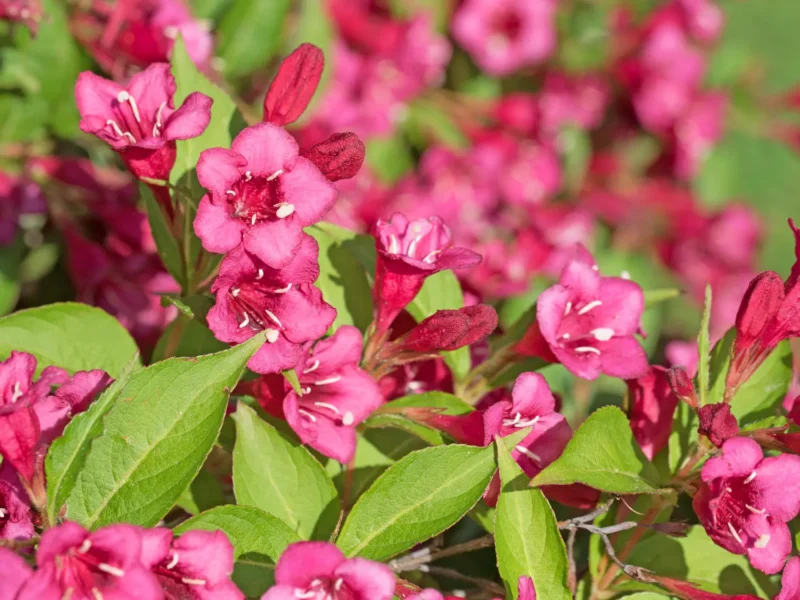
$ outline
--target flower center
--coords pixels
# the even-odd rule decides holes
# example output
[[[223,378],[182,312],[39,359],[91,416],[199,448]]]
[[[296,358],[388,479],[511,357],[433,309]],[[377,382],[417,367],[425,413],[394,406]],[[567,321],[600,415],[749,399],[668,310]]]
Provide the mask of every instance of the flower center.
[[[283,288],[274,288],[258,281],[263,277],[263,271],[259,270],[255,280],[243,282],[240,286],[229,290],[230,302],[237,314],[240,329],[249,329],[256,332],[266,331],[268,343],[275,343],[284,326],[277,314],[282,295],[291,290],[291,284]]]
[[[597,321],[594,311],[603,304],[601,300],[593,300],[573,305],[571,301],[566,304],[563,317],[557,333],[557,343],[562,347],[567,348],[578,354],[602,354],[600,350],[595,343],[608,341],[616,335],[612,328],[601,326]]]
[[[749,476],[726,479],[718,494],[709,504],[715,528],[721,531],[728,530],[737,542],[744,546],[743,533],[745,522],[751,514],[766,515],[766,511],[759,507],[759,493],[756,487],[751,484],[756,477],[756,473],[754,470]],[[762,539],[761,543],[765,543]]]
[[[287,218],[293,214],[295,210],[294,205],[285,201],[280,178],[285,170],[281,169],[266,177],[254,177],[249,170],[226,193],[230,214],[254,225],[260,221],[274,221]]]
[[[167,102],[162,103],[154,116],[141,113],[136,98],[127,91],[123,90],[118,95],[116,101],[112,102],[113,119],[108,119],[105,127],[118,138],[125,138],[129,143],[133,144],[149,137],[160,137],[163,130],[163,113]]]
[[[341,577],[335,580],[325,579],[314,579],[306,589],[298,588],[294,589],[294,596],[299,600],[345,600],[351,596],[349,589],[344,586],[344,582]]]
[[[96,600],[104,600],[103,590],[116,586],[115,580],[125,576],[125,571],[117,566],[110,564],[108,553],[102,550],[95,550],[88,538],[79,547],[73,548],[61,555],[56,556],[55,560],[56,568],[56,577],[63,592],[63,598],[78,597],[92,598]]]

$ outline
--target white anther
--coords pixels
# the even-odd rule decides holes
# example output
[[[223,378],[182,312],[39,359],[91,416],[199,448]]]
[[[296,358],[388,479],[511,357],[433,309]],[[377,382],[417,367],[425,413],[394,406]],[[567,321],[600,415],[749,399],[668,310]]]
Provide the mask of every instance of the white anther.
[[[162,125],[161,118],[162,112],[165,106],[166,106],[166,102],[162,102],[156,114],[156,121],[155,126],[160,128]]]
[[[596,348],[588,346],[584,346],[580,347],[576,347],[574,350],[579,353],[593,353],[599,355],[601,354],[600,350]]]
[[[226,190],[226,194],[231,196],[234,197],[236,196],[236,192],[233,190]]]
[[[129,100],[130,96],[130,95],[127,91],[123,90],[118,93],[117,99],[119,103],[123,103]]]
[[[565,306],[564,316],[565,316],[570,313],[572,307],[572,303],[569,301],[568,300]]]
[[[523,446],[519,445],[515,447],[516,450],[525,455],[531,459],[541,463],[541,458],[530,450]]]
[[[306,395],[311,393],[311,387],[307,387],[305,388],[301,388],[301,391],[303,395]]]
[[[568,340],[571,337],[569,333],[565,333],[562,335],[562,339]]]
[[[251,218],[251,225],[255,225],[257,219],[257,215],[255,214],[253,214]]]
[[[206,580],[200,579],[182,578],[181,580],[184,584],[196,586],[203,586],[207,584]]]
[[[766,509],[756,509],[756,508],[746,504],[746,508],[755,514],[764,514],[766,513]]]
[[[24,20],[28,19],[31,15],[30,9],[26,8],[22,8],[19,13],[20,17]]]
[[[442,251],[440,250],[434,250],[426,256],[422,261],[428,264],[432,264],[434,262],[436,255],[437,255]]]
[[[7,510],[3,508],[0,508],[0,518],[4,518],[5,517],[9,514]]]
[[[739,544],[744,545],[744,544],[741,538],[737,532],[734,528],[730,521],[729,521],[727,525],[730,531],[733,536],[739,543]]]
[[[82,543],[78,550],[79,553],[84,554],[89,551],[92,545],[90,540],[87,537]]]
[[[98,589],[93,587],[91,590],[93,596],[95,600],[104,600],[104,596],[102,594]],[[68,600],[68,599],[72,594],[72,592],[73,588],[69,588],[69,594],[65,594],[65,598],[61,600]]]
[[[414,238],[409,245],[409,247],[407,253],[408,256],[413,257],[417,246],[420,241],[421,241],[422,237],[421,235]]]
[[[240,329],[244,328],[249,325],[250,320],[249,315],[248,313],[244,313],[244,320],[239,326]]]
[[[514,417],[513,419],[507,419],[503,420],[503,425],[506,426],[515,426],[521,419],[521,413],[517,412]]]
[[[23,392],[21,391],[19,382],[15,382],[12,391],[11,402],[14,403],[23,395]]]
[[[602,301],[598,300],[590,302],[580,309],[577,314],[580,316],[585,314],[597,307],[602,305]]]
[[[341,380],[341,375],[337,375],[326,379],[314,382],[314,385],[319,386],[331,384],[335,383]]]
[[[599,266],[595,264],[595,265],[592,266],[592,270],[596,272],[600,271],[599,270]]]
[[[389,234],[390,242],[388,252],[391,254],[399,254],[400,248],[398,240],[394,234]]]
[[[346,411],[342,418],[342,424],[345,426],[351,426],[354,422],[354,416],[352,412]]]
[[[334,585],[334,589],[336,592],[340,591],[343,585],[343,578],[339,578],[335,581]]]
[[[172,40],[177,39],[178,31],[177,27],[173,26],[166,26],[162,31],[165,37]]]
[[[307,418],[313,422],[316,422],[317,420],[315,416],[309,412],[304,410],[305,409],[298,409],[298,413],[302,416],[306,417]]]
[[[169,570],[173,569],[178,563],[179,559],[179,557],[178,553],[173,551],[171,561],[166,565],[166,569]]]
[[[265,311],[264,311],[270,319],[274,321],[278,326],[282,328],[282,324],[280,320],[270,311],[265,309]]]
[[[309,599],[317,597],[317,592],[312,590],[307,590],[307,591],[299,589],[295,589],[294,596],[299,599]]]
[[[293,284],[289,283],[286,287],[273,290],[273,293],[280,294],[286,293],[287,292],[291,289]]]
[[[592,335],[599,341],[608,341],[613,338],[615,333],[613,329],[609,328],[598,328],[591,331]]]
[[[341,414],[337,407],[331,404],[323,402],[314,402],[314,405],[319,407],[328,409],[334,412],[338,415],[340,415]]]
[[[252,178],[252,172],[249,170],[245,172],[245,181],[250,181]]]
[[[767,534],[762,534],[754,544],[755,548],[761,549],[765,548],[768,544],[771,538],[771,536]]]
[[[264,270],[262,269],[258,269],[258,274],[256,278],[258,280],[262,279],[264,275]]]
[[[275,172],[271,175],[266,178],[267,181],[271,181],[275,179],[285,172],[284,171],[283,169],[279,169],[279,170]]]
[[[114,567],[105,563],[100,563],[96,566],[99,570],[116,577],[120,578],[125,576],[125,572],[120,568]]]
[[[106,121],[106,126],[110,125],[116,134],[120,137],[124,135],[123,132],[117,123],[113,120],[110,119]]]
[[[730,493],[732,493],[732,488],[728,487],[726,487],[725,490],[725,492]]]
[[[626,270],[623,270],[621,273],[621,278],[628,280],[632,279],[631,278],[631,274]]]
[[[514,427],[519,428],[525,428],[533,426],[539,421],[540,418],[541,417],[537,416],[527,421],[521,421],[515,424]]]
[[[127,138],[131,143],[131,144],[135,144],[136,143],[136,139],[135,138],[131,133],[126,131],[126,132],[123,133],[123,136]]]
[[[268,343],[274,343],[278,340],[280,332],[276,329],[268,328],[266,331],[266,338]]]
[[[231,293],[233,297],[237,297],[239,294],[241,290],[239,288],[235,288],[231,290]]]
[[[301,372],[304,374],[307,374],[312,372],[316,370],[320,365],[320,361],[319,360],[315,360],[313,364],[309,367]]]
[[[155,137],[160,137],[160,135],[159,126],[156,124],[154,124],[152,131],[152,136]]]
[[[281,219],[286,218],[294,213],[295,209],[294,205],[290,203],[279,203],[274,206],[277,207],[276,216]]]
[[[751,482],[755,479],[757,475],[756,471],[752,471],[750,475],[745,479],[743,483],[745,484],[749,484]]]
[[[141,123],[140,112],[139,114],[138,106],[133,96],[129,96],[128,101],[130,105],[135,119],[137,123]]]

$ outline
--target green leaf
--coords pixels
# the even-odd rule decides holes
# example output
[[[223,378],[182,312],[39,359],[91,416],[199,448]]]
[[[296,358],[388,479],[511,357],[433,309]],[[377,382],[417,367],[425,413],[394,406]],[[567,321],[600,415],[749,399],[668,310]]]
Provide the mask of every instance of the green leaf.
[[[302,391],[298,376],[295,369],[290,369],[281,372],[284,377],[290,384],[295,392],[302,395]]]
[[[272,426],[258,417],[252,409],[240,403],[233,417],[236,424],[236,441],[233,453],[233,485],[238,504],[257,507],[285,522],[304,539],[321,539],[331,532],[336,523],[339,513],[339,502],[336,490],[331,480],[319,462],[302,445],[288,441]]]
[[[150,188],[145,183],[140,183],[140,195],[144,199],[147,212],[148,219],[160,258],[167,270],[183,288],[186,284],[186,279],[183,260],[177,241],[171,232],[163,209],[156,201]]]
[[[20,268],[22,260],[23,248],[22,240],[18,238],[10,244],[0,248],[0,316],[4,315],[11,311],[16,306],[21,287],[20,280]]]
[[[205,469],[201,469],[188,488],[184,491],[176,502],[176,505],[180,507],[190,514],[197,515],[218,506],[225,504],[225,497],[220,483],[215,476]]]
[[[266,65],[280,46],[281,32],[285,18],[291,3],[289,0],[236,0],[225,13],[215,34],[218,44],[217,55],[224,61],[223,70],[228,77],[233,78],[244,76]]]
[[[277,518],[253,507],[227,505],[215,508],[188,520],[175,528],[174,532],[179,535],[193,530],[216,531],[223,531],[233,546],[235,564],[232,579],[245,595],[250,598],[261,596],[274,582],[274,569],[276,562],[290,544],[301,540],[290,528]]]
[[[330,16],[324,5],[323,0],[298,0],[295,12],[297,21],[296,28],[288,41],[284,46],[284,54],[288,55],[304,42],[313,44],[322,50],[325,58],[325,67],[315,94],[304,113],[298,120],[298,125],[306,122],[315,114],[317,105],[324,98],[335,69],[333,44],[336,33]]]
[[[432,141],[454,149],[461,149],[469,147],[469,140],[453,119],[433,102],[420,98],[411,103],[408,107],[408,114],[404,126],[413,137],[415,145],[419,137],[419,146],[425,146]]]
[[[199,356],[225,350],[229,346],[218,340],[206,325],[180,314],[177,320],[169,324],[159,339],[153,352],[152,362],[157,362],[166,358]]]
[[[220,432],[230,392],[239,380],[249,359],[264,342],[263,334],[223,352],[197,358],[174,358],[155,364],[134,373],[122,390],[120,398],[105,417],[103,434],[93,441],[84,466],[67,501],[67,517],[89,528],[95,528],[117,522],[126,522],[151,527],[164,517],[198,473]]]
[[[337,544],[347,556],[357,556],[382,561],[409,549],[415,545],[440,533],[453,525],[473,507],[484,492],[496,468],[492,447],[480,448],[462,445],[446,445],[421,450],[409,454],[385,471],[357,502],[345,521]]]
[[[398,133],[390,137],[372,138],[365,141],[366,149],[366,162],[380,180],[388,184],[394,183],[414,168],[414,159],[404,137]]]
[[[644,290],[645,308],[647,309],[667,301],[680,297],[683,293],[680,289],[674,288],[662,288],[658,289]]]
[[[536,486],[581,483],[602,491],[623,494],[654,493],[658,492],[658,473],[643,454],[634,438],[627,417],[617,407],[607,406],[597,410],[580,426],[560,457],[536,476],[531,483]]]
[[[709,392],[709,362],[710,348],[709,325],[712,297],[711,285],[706,284],[704,309],[698,339],[698,346],[699,358],[697,378],[698,380],[698,401],[701,406],[706,404]]]
[[[564,166],[564,186],[571,193],[577,193],[582,189],[584,180],[592,154],[592,145],[588,132],[576,126],[567,126],[559,133],[558,144]]]
[[[464,303],[463,292],[457,278],[453,272],[448,270],[440,272],[428,277],[417,295],[408,306],[407,310],[418,323],[439,310],[455,310],[463,307]],[[442,352],[442,356],[445,362],[451,370],[456,380],[461,380],[468,374],[471,368],[471,359],[468,346],[449,352]]]
[[[529,479],[516,463],[504,444],[496,444],[502,489],[498,500],[495,521],[495,539],[498,567],[507,589],[507,596],[513,599],[518,598],[518,581],[520,576],[532,577],[538,597],[556,600],[568,600],[572,597],[567,583],[568,567],[566,549],[558,527],[556,518],[548,502],[540,490],[528,487]]]
[[[338,314],[332,327],[334,331],[343,325],[354,325],[364,332],[372,321],[372,294],[367,272],[363,265],[363,258],[371,251],[374,258],[374,246],[371,238],[353,233],[339,228],[335,231],[327,223],[325,228],[314,226],[306,230],[319,244],[319,255],[320,275],[316,283],[323,295],[324,300],[336,308]]]
[[[53,523],[74,487],[79,473],[85,465],[92,441],[102,434],[104,428],[103,419],[114,404],[139,363],[137,355],[128,365],[117,379],[93,402],[85,412],[75,415],[66,427],[62,436],[53,441],[47,453],[45,465],[47,485],[47,512],[50,522]]]
[[[20,311],[0,319],[0,360],[7,358],[13,350],[28,352],[37,358],[37,373],[41,372],[46,366],[59,366],[71,373],[82,370],[103,369],[113,377],[118,377],[130,360],[138,351],[136,343],[116,319],[100,309],[77,303],[58,303]]]

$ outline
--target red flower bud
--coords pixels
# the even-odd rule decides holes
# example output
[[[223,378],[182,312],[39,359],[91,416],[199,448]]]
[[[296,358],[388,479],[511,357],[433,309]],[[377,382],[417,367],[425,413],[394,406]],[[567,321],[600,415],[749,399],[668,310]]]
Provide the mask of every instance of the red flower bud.
[[[730,405],[726,403],[718,403],[702,406],[698,411],[698,415],[700,422],[698,429],[698,433],[706,435],[715,446],[720,447],[728,439],[737,435],[739,431],[737,420],[731,413]]]
[[[666,370],[666,379],[673,393],[681,400],[685,402],[694,408],[697,408],[697,399],[695,390],[692,382],[685,368],[681,367],[674,367]]]
[[[736,321],[737,334],[736,341],[736,352],[744,350],[758,338],[767,324],[776,314],[784,298],[784,282],[778,274],[772,271],[768,271],[759,274],[751,281],[744,295],[737,314]]]
[[[324,68],[324,56],[321,50],[312,44],[303,43],[282,62],[277,73],[270,86],[264,101],[264,121],[283,126],[293,122],[298,119],[307,107],[317,88]]]
[[[356,134],[348,132],[333,134],[327,139],[303,153],[303,156],[313,162],[322,173],[331,181],[335,181],[352,178],[358,173],[364,161],[365,155],[365,146]]]
[[[451,351],[471,344],[489,335],[497,326],[497,315],[495,310],[487,305],[478,305],[455,310],[441,310],[424,320],[416,327],[409,332],[401,346],[402,350],[417,353],[428,353],[440,351]]]

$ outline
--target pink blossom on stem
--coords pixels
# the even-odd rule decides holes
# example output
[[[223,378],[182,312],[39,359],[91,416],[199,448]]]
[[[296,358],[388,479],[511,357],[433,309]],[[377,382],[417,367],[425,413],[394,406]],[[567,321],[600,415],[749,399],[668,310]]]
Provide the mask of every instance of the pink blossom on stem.
[[[787,523],[800,513],[800,457],[785,454],[764,458],[759,444],[750,438],[734,437],[722,444],[722,454],[708,459],[701,471],[702,483],[693,501],[693,507],[706,531],[713,541],[734,554],[746,555],[754,567],[768,574],[779,573],[792,548],[791,535]]]
[[[328,598],[332,600],[391,600],[395,589],[395,578],[393,572],[385,565],[362,558],[347,559],[337,547],[325,542],[296,542],[287,548],[278,561],[275,572],[276,585],[270,589],[263,595],[261,600],[296,600],[300,598]]]
[[[9,464],[0,465],[0,539],[15,540],[23,540],[30,539],[34,533],[34,527],[32,519],[32,514],[27,495],[14,468]]]
[[[335,319],[336,311],[323,300],[321,292],[312,285],[319,273],[317,244],[311,237],[301,233],[300,247],[294,260],[282,269],[274,269],[248,253],[240,246],[230,252],[221,263],[219,275],[211,290],[216,296],[216,303],[207,316],[208,325],[218,339],[231,344],[241,343],[266,330],[266,342],[249,362],[249,367],[259,373],[274,373],[295,367],[305,352],[304,344],[322,337]]]
[[[725,441],[739,434],[739,429],[737,421],[731,412],[730,404],[725,403],[714,403],[699,407],[698,412],[698,416],[700,423],[698,429],[698,433],[706,435],[715,446],[721,447]]]
[[[651,366],[645,375],[627,382],[630,405],[630,423],[636,440],[641,447],[645,455],[651,460],[666,446],[671,433],[674,414],[678,399],[669,386],[664,367],[656,366]]]
[[[19,591],[33,574],[32,570],[28,564],[22,557],[11,550],[0,547],[0,598],[13,600],[17,598]]]
[[[207,251],[217,253],[226,253],[242,243],[247,251],[271,267],[279,268],[288,264],[299,250],[303,239],[303,228],[316,223],[326,214],[336,200],[337,190],[310,160],[300,156],[297,142],[281,127],[268,123],[262,123],[243,130],[233,141],[231,149],[213,148],[202,152],[197,167],[199,182],[210,192],[201,200],[193,227]]]
[[[303,442],[321,453],[342,463],[347,463],[354,457],[356,446],[356,435],[355,428],[383,403],[383,397],[376,381],[358,366],[361,360],[363,341],[361,333],[353,326],[342,326],[330,337],[317,343],[296,368],[302,392],[289,391],[283,402],[283,411],[289,424]]]

